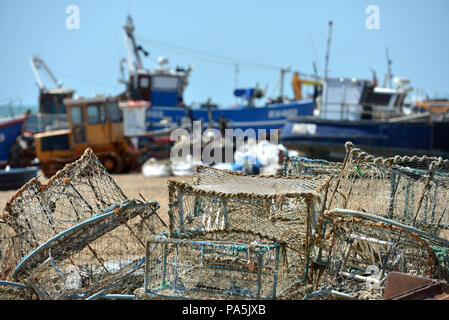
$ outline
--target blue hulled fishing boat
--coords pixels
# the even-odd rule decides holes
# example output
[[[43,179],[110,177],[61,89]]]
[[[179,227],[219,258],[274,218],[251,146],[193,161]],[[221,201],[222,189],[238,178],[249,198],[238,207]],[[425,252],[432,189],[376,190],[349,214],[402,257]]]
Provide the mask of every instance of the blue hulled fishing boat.
[[[22,114],[18,115],[7,116],[0,118],[0,167],[5,167],[10,157],[11,151],[12,146],[16,143],[16,140],[22,129],[23,123],[28,119],[28,114]]]
[[[425,154],[445,157],[449,157],[449,143],[447,139],[449,132],[449,122],[434,119],[429,112],[413,113],[406,102],[406,95],[412,89],[401,86],[397,88],[381,88],[366,80],[346,79],[328,79],[323,81],[323,103],[319,104],[315,117],[293,117],[288,120],[283,129],[280,140],[286,147],[301,151],[309,156],[327,158],[332,157],[331,152],[338,157],[344,152],[344,143],[349,140],[368,152],[387,156],[396,155]]]

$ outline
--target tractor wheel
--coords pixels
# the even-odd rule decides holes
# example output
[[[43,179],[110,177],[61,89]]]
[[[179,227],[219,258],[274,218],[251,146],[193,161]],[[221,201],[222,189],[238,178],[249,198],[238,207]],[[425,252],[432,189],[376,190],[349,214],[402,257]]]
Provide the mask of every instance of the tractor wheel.
[[[102,153],[98,155],[99,160],[107,170],[110,173],[121,173],[123,170],[124,164],[122,158],[115,153],[111,152],[106,152],[108,153]]]

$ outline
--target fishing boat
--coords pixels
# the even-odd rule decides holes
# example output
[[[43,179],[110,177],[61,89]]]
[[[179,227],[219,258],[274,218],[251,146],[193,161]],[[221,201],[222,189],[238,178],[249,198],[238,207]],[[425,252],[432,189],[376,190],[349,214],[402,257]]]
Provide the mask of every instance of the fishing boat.
[[[429,112],[435,115],[436,116],[447,117],[449,109],[449,99],[445,98],[436,98],[432,99],[426,99],[422,100],[420,99],[414,103],[414,110],[417,112]]]
[[[36,84],[39,90],[38,105],[37,112],[31,113],[26,123],[26,130],[36,133],[48,131],[68,129],[68,124],[65,104],[63,103],[64,99],[71,99],[76,91],[64,87],[62,82],[57,79],[46,64],[42,58],[34,57],[30,60],[30,63],[35,79]],[[39,71],[45,71],[47,75],[54,83],[54,87],[48,88],[44,83],[40,75]]]
[[[28,118],[28,113],[23,114],[0,117],[0,168],[5,168],[11,155],[11,150],[13,146],[16,142],[17,138],[21,132],[23,124]]]
[[[412,89],[401,86],[394,88],[385,88],[374,86],[373,82],[367,80],[330,78],[323,81],[323,103],[318,107],[316,117],[293,117],[289,119],[283,128],[279,141],[288,148],[300,151],[311,157],[330,158],[340,158],[344,152],[343,147],[345,142],[349,140],[367,151],[375,154],[387,156],[396,155],[424,154],[445,157],[449,157],[449,145],[447,138],[449,131],[449,123],[445,121],[438,121],[428,112],[413,112],[405,102],[407,95]]]
[[[31,179],[36,177],[39,170],[39,166],[30,166],[32,167],[18,168],[11,168],[7,167],[4,169],[0,169],[0,191],[9,190],[16,190],[21,187]]]
[[[290,117],[282,129],[280,141],[285,147],[301,152],[306,156],[327,159],[341,159],[345,152],[343,145],[349,140],[365,150],[375,154],[387,156],[395,155],[426,154],[445,157],[449,157],[449,143],[447,139],[449,132],[449,123],[441,117],[437,118],[430,112],[431,108],[417,110],[417,106],[407,102],[407,94],[412,91],[409,79],[393,77],[388,47],[386,49],[387,69],[382,86],[378,85],[378,80],[374,69],[372,80],[349,78],[333,78],[328,76],[329,55],[333,22],[330,20],[326,57],[325,71],[321,81],[323,90],[317,100],[317,108],[313,117]]]
[[[193,67],[183,68],[167,68],[168,61],[165,57],[158,59],[158,67],[148,70],[143,67],[140,54],[149,55],[141,46],[136,44],[134,36],[134,27],[132,18],[128,17],[127,22],[124,27],[128,58],[122,61],[128,63],[128,81],[122,74],[122,82],[126,84],[126,90],[120,96],[124,119],[125,134],[129,136],[141,136],[149,133],[153,134],[170,132],[173,128],[177,128],[193,121],[201,121],[204,128],[218,128],[221,121],[225,120],[226,128],[246,130],[253,129],[257,137],[259,129],[265,129],[268,134],[269,130],[282,128],[288,117],[312,115],[316,105],[314,99],[304,100],[283,101],[268,104],[262,107],[256,107],[254,101],[264,96],[266,91],[257,87],[236,89],[233,95],[243,99],[244,103],[233,108],[221,108],[209,101],[196,108],[185,105],[183,94]]]

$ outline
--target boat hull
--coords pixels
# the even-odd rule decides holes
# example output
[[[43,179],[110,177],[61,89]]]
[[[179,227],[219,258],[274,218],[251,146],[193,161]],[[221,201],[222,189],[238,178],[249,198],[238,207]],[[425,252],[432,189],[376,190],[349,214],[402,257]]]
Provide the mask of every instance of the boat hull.
[[[10,152],[11,148],[16,141],[17,137],[21,131],[23,123],[28,118],[25,116],[18,116],[14,117],[6,118],[0,120],[0,166],[5,166],[10,156]]]
[[[281,129],[284,125],[288,117],[297,116],[312,116],[316,105],[314,101],[309,100],[307,101],[296,101],[290,103],[269,105],[264,107],[246,108],[211,109],[211,113],[213,121],[213,127],[217,128],[221,116],[223,115],[227,122],[227,128],[246,130],[251,129],[255,130],[262,129],[268,130],[275,129]],[[182,119],[186,117],[186,110],[182,107],[165,107],[151,106],[146,113],[146,121],[147,131],[159,130],[167,127],[161,124],[161,120],[165,119],[168,124],[175,125],[181,125]],[[193,109],[193,121],[201,121],[206,128],[209,123],[209,117],[207,109]]]
[[[309,155],[326,157],[330,152],[344,154],[344,143],[350,141],[360,148],[368,152],[383,156],[423,154],[438,156],[449,158],[449,144],[447,137],[449,133],[449,123],[409,122],[357,121],[337,121],[312,118],[298,118],[287,121],[280,136],[280,142],[290,149],[301,151]]]
[[[36,177],[39,167],[33,166],[34,167],[18,168],[12,168],[8,170],[0,170],[0,190],[15,190],[20,188],[31,179]]]

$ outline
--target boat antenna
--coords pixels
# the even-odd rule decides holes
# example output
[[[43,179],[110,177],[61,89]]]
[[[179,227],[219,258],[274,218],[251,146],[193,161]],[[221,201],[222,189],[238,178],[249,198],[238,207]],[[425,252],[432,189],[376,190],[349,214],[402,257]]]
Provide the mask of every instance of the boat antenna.
[[[384,79],[384,83],[383,85],[385,88],[388,84],[388,88],[390,88],[392,87],[391,83],[392,75],[392,69],[391,67],[392,63],[392,59],[391,61],[389,55],[389,51],[388,47],[386,47],[386,51],[387,65],[388,66],[387,73]]]
[[[126,59],[124,58],[123,57],[120,61],[120,66],[119,64],[120,69],[120,73],[121,77],[118,82],[126,85],[127,83],[125,79],[125,73],[123,64],[126,63]]]
[[[289,67],[279,69],[281,73],[280,84],[280,98],[283,99],[284,80],[285,73],[290,72],[291,70],[291,66],[287,66]]]
[[[324,75],[324,79],[327,79],[328,75],[329,58],[331,41],[332,34],[332,30],[333,22],[331,21],[329,21],[329,30],[328,37],[326,54],[325,59],[325,66]]]
[[[330,19],[329,24],[329,28],[327,46],[325,59],[324,78],[324,82],[325,84],[328,78],[328,74],[329,70],[328,69],[329,63],[330,45],[331,45],[332,29],[333,23]],[[322,105],[323,105],[323,114],[326,114],[328,95],[328,91],[326,88],[326,93],[325,93]]]
[[[376,87],[378,86],[378,81],[376,73],[376,70],[372,68],[370,68],[371,72],[372,72],[373,80],[373,86]]]
[[[314,60],[313,63],[314,77],[315,81],[318,81],[318,73],[317,66]]]

